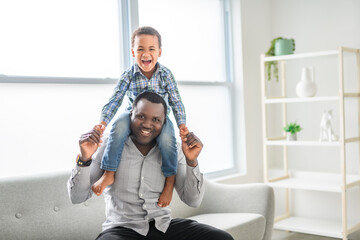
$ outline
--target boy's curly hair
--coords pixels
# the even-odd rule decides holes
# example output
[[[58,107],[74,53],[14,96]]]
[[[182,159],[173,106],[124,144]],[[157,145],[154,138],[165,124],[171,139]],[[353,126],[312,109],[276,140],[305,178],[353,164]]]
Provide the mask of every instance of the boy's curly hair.
[[[157,30],[149,26],[144,26],[140,27],[133,32],[131,39],[131,44],[133,48],[134,46],[135,37],[143,34],[148,35],[157,36],[159,45],[159,48],[161,48],[161,36]]]

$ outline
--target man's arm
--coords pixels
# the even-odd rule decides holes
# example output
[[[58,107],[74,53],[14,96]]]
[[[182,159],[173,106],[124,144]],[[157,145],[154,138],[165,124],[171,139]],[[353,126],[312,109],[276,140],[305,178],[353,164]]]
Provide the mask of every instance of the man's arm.
[[[175,187],[180,198],[183,202],[192,207],[198,207],[202,200],[204,193],[203,176],[200,171],[197,159],[203,147],[203,145],[199,138],[193,133],[186,134],[182,136],[182,150],[179,151],[179,159],[178,170],[176,176]]]
[[[92,196],[91,186],[95,182],[101,177],[103,172],[100,168],[100,160],[106,144],[105,144],[99,149],[98,153],[93,161],[90,166],[86,167],[80,167],[77,164],[73,170],[67,185],[68,189],[68,193],[72,203],[76,204],[84,202]],[[94,129],[82,135],[79,141],[80,151],[80,160],[85,162],[90,161],[100,145],[102,141],[101,138],[101,134],[95,125]]]

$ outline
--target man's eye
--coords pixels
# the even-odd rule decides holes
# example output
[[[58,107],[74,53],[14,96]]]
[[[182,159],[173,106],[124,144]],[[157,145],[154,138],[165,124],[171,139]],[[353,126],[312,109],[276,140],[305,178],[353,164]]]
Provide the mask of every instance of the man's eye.
[[[144,116],[142,115],[137,115],[137,118],[142,119],[144,119]]]

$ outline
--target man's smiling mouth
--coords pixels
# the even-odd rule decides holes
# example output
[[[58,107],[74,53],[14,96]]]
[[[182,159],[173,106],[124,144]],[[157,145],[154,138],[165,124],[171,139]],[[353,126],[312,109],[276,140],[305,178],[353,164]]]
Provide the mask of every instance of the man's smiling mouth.
[[[141,130],[141,134],[145,136],[149,136],[151,133],[151,131],[147,130]]]

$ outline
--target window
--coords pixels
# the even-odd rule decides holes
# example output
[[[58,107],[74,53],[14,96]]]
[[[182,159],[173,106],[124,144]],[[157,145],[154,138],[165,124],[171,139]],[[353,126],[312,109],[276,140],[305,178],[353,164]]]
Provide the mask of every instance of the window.
[[[54,0],[50,1],[44,0],[7,0],[0,2],[0,30],[1,34],[0,43],[0,74],[8,76],[39,76],[97,78],[117,78],[123,70],[120,66],[119,29],[118,6],[117,0]]]
[[[1,163],[0,176],[4,177],[64,170],[69,171],[74,165],[75,158],[79,151],[77,143],[80,135],[93,127],[99,120],[101,108],[111,95],[116,80],[131,63],[129,44],[131,30],[140,25],[150,25],[158,29],[163,38],[163,55],[158,61],[171,69],[179,83],[179,87],[187,113],[187,126],[201,138],[205,146],[200,158],[201,170],[209,176],[234,172],[237,165],[234,143],[234,101],[230,50],[228,13],[227,0],[105,0],[50,0],[8,0],[0,2],[0,84],[0,108],[4,117],[0,119],[0,124],[6,126],[0,137],[0,153],[2,157]],[[45,84],[27,84],[37,82],[40,77]],[[12,169],[15,161],[17,164],[16,171]],[[89,83],[113,83],[111,84],[87,84]],[[19,80],[15,81],[11,76],[16,76]],[[11,84],[18,81],[22,84]]]
[[[139,26],[148,25],[154,27],[159,31],[163,39],[163,54],[159,61],[162,62],[172,70],[177,79],[184,81],[194,81],[217,82],[226,81],[225,65],[224,36],[224,30],[223,1],[217,0],[154,0],[150,1],[144,0],[139,0]]]
[[[204,173],[209,173],[231,170],[235,167],[233,142],[232,101],[231,88],[232,84],[231,69],[227,68],[231,62],[228,52],[230,48],[229,38],[227,30],[228,26],[226,5],[227,1],[218,0],[138,0],[138,8],[139,26],[151,26],[158,30],[162,37],[162,55],[158,61],[170,69],[179,83],[179,87],[186,110],[188,127],[198,134],[205,146],[200,158],[204,160],[201,168]]]

